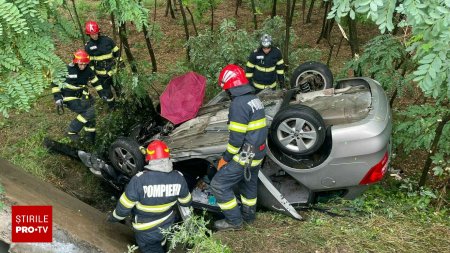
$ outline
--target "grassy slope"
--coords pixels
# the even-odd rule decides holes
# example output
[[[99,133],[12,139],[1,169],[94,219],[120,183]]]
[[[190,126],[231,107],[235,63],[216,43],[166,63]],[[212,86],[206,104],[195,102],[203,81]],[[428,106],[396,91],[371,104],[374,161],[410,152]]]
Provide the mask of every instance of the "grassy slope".
[[[300,222],[272,212],[259,212],[256,224],[240,232],[218,233],[213,236],[231,247],[234,252],[400,252],[450,252],[450,234],[448,214],[440,213],[436,215],[430,210],[421,207],[419,198],[413,198],[388,192],[398,188],[391,186],[385,190],[376,188],[365,194],[364,199],[351,203],[345,203],[365,212],[344,212],[345,217],[334,217],[315,211],[302,213],[308,220]],[[110,194],[101,187],[101,181],[94,177],[78,162],[62,156],[48,153],[42,146],[44,135],[60,139],[73,114],[67,112],[62,116],[57,116],[54,110],[51,96],[49,92],[40,98],[29,113],[11,114],[10,118],[0,120],[0,156],[35,175],[54,184],[58,187],[103,210],[111,209],[115,202],[109,199]],[[179,22],[164,16],[164,6],[159,6],[157,17],[166,37],[154,44],[160,71],[164,72],[178,59],[184,59],[184,50],[177,45],[181,45],[182,31]],[[307,36],[318,34],[321,15],[316,15],[315,26],[294,24],[294,27],[300,27],[301,43],[324,49],[324,56],[328,53],[326,44],[314,45],[315,38]],[[335,73],[342,65],[343,61],[349,57],[348,49],[344,44],[338,58],[333,57],[331,64]],[[88,13],[87,11],[94,8],[98,2],[77,1],[81,4],[83,17],[96,19],[96,13]],[[248,8],[240,9],[239,23],[251,28],[251,17],[248,13]],[[142,39],[134,34],[134,44],[144,52]],[[61,55],[67,58],[67,50],[73,50],[67,45],[61,45]],[[221,11],[216,12],[219,17],[227,16],[224,10],[228,12],[234,11],[221,6]],[[369,38],[371,29],[363,29],[360,34]],[[315,30],[304,34],[305,30]],[[331,203],[328,208],[336,205]],[[102,24],[107,25],[106,19]]]

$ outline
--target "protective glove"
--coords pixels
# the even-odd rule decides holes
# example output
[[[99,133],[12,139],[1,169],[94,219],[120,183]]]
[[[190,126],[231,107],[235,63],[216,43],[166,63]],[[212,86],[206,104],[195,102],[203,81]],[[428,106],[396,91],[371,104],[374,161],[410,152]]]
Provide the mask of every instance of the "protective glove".
[[[112,212],[108,212],[106,220],[108,221],[106,222],[113,223],[121,221],[119,220],[114,217]]]
[[[125,68],[125,62],[123,60],[119,60],[118,63],[118,68],[121,69]]]
[[[55,101],[56,106],[62,106],[63,104],[63,99],[59,99]]]
[[[219,160],[217,168],[218,172],[222,167],[228,163],[229,162],[226,162],[223,158],[223,157]]]

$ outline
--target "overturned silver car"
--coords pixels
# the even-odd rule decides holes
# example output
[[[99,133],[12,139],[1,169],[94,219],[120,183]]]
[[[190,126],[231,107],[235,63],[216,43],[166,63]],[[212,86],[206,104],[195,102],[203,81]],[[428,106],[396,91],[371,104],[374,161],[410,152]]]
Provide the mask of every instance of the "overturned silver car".
[[[282,91],[266,90],[258,94],[265,106],[267,121],[270,127],[269,134],[267,139],[268,153],[259,174],[258,202],[261,206],[301,219],[295,208],[311,203],[330,196],[338,196],[351,199],[362,193],[369,185],[382,179],[389,163],[391,128],[391,113],[386,95],[379,83],[369,78],[354,78],[338,80],[333,86],[331,72],[321,63],[309,62],[298,67],[291,78],[292,90]],[[201,108],[196,117],[177,126],[167,124],[155,132],[156,126],[151,123],[137,127],[130,137],[120,138],[112,144],[109,154],[110,163],[118,173],[130,177],[142,169],[144,165],[144,158],[139,149],[154,139],[162,139],[169,145],[176,169],[182,171],[193,193],[195,207],[211,210],[219,210],[215,203],[206,194],[206,199],[195,195],[207,191],[209,181],[214,175],[217,162],[226,148],[228,136],[227,118],[228,114],[229,98],[223,91]]]

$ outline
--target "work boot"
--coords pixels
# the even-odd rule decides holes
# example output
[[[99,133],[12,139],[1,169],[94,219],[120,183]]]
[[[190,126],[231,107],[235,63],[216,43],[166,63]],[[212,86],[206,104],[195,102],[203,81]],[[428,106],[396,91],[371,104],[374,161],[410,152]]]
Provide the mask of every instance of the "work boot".
[[[245,223],[248,225],[252,224],[255,221],[256,217],[256,207],[254,206],[249,207],[251,206],[242,205],[241,207],[241,211],[244,222]]]
[[[87,142],[90,144],[94,145],[95,143],[96,132],[86,132],[85,137]]]
[[[224,219],[220,220],[219,220],[214,223],[214,228],[218,231],[222,231],[237,230],[241,230],[242,228],[242,223],[238,225],[236,225],[229,223]]]
[[[80,138],[80,135],[79,137],[78,133],[67,133],[67,138],[68,136],[71,141],[72,142],[77,143],[75,142],[79,142]]]

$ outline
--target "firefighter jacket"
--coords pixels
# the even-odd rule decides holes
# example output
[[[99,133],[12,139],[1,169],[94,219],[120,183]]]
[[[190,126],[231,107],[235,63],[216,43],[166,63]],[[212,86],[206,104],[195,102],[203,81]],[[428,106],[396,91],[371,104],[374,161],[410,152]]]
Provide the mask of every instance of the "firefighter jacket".
[[[107,75],[112,76],[116,71],[115,64],[116,66],[116,61],[122,61],[120,54],[119,49],[116,45],[112,39],[107,36],[100,35],[97,40],[90,39],[85,45],[85,51],[89,54],[92,66],[95,70],[97,75]]]
[[[84,70],[80,70],[76,64],[71,63],[67,65],[68,73],[65,80],[63,84],[59,85],[53,82],[52,85],[52,91],[55,101],[62,99],[66,102],[83,98],[89,98],[89,93],[87,85],[90,84],[97,90],[101,90],[102,86],[98,84],[98,79],[94,72],[89,68],[88,64]]]
[[[242,165],[245,165],[241,158],[244,145],[249,144],[253,147],[254,157],[251,163],[251,167],[259,165],[264,157],[266,150],[265,144],[268,132],[266,122],[265,112],[263,103],[260,100],[254,93],[254,88],[250,85],[244,85],[229,89],[232,97],[228,118],[229,122],[229,139],[226,150],[223,156],[224,160],[228,162],[232,159]]]
[[[174,206],[178,203],[183,206],[189,206],[192,198],[186,182],[183,176],[179,171],[173,170],[166,172],[149,170],[145,170],[137,174],[132,178],[127,186],[125,191],[121,196],[115,210],[113,212],[113,217],[118,220],[123,220],[127,215],[134,214],[133,224],[133,228],[137,231],[147,231],[161,227],[166,227],[174,222]]]
[[[246,64],[246,76],[252,83],[255,88],[260,89],[271,88],[275,88],[277,79],[280,84],[281,88],[284,88],[284,63],[281,52],[277,47],[272,47],[270,52],[267,54],[264,53],[262,48],[257,49],[251,53]]]

